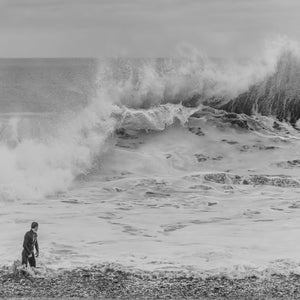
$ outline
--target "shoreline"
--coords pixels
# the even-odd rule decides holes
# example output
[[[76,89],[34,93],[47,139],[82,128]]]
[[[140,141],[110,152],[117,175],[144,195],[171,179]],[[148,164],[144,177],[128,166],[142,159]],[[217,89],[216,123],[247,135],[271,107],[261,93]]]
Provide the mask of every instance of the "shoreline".
[[[300,299],[300,275],[295,274],[285,275],[271,275],[262,279],[253,275],[240,279],[231,279],[222,275],[203,278],[194,274],[191,275],[180,271],[152,272],[132,269],[128,270],[124,267],[116,265],[107,264],[84,268],[67,269],[41,276],[22,275],[18,269],[0,269],[0,298],[30,299],[35,298],[41,299],[52,298],[58,299],[71,297],[76,298],[121,299],[215,299]]]

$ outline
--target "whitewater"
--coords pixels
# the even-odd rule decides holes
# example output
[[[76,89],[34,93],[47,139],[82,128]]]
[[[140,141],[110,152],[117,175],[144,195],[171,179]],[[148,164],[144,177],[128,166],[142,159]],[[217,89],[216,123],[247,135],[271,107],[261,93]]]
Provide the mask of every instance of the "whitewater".
[[[260,56],[241,61],[229,61],[213,59],[194,49],[184,48],[176,58],[138,59],[120,58],[100,59],[0,59],[0,214],[1,230],[0,265],[10,265],[21,256],[23,236],[33,220],[39,222],[40,264],[55,269],[90,265],[109,262],[150,271],[188,270],[206,275],[212,274],[242,277],[251,274],[262,275],[300,273],[299,210],[300,177],[299,173],[300,119],[300,51],[297,43],[286,39],[280,39],[267,43]]]

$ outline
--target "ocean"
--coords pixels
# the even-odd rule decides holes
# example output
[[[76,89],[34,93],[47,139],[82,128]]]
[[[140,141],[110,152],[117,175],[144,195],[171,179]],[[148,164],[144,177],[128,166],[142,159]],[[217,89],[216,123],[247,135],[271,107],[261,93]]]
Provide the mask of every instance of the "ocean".
[[[212,274],[233,277],[260,275],[299,273],[300,194],[299,157],[300,136],[298,122],[300,116],[299,87],[300,62],[298,52],[290,45],[272,45],[260,57],[238,62],[211,59],[198,53],[178,58],[135,59],[125,58],[97,59],[0,59],[0,214],[1,230],[0,265],[8,266],[21,257],[23,237],[33,220],[39,222],[40,265],[54,270],[105,263],[113,263],[149,271],[189,270],[207,276]]]

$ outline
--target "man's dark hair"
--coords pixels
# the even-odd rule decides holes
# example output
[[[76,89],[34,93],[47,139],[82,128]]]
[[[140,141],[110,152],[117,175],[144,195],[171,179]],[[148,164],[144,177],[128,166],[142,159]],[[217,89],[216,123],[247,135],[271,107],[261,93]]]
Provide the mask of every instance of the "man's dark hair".
[[[31,227],[31,228],[35,228],[38,227],[38,223],[36,222],[32,222]]]

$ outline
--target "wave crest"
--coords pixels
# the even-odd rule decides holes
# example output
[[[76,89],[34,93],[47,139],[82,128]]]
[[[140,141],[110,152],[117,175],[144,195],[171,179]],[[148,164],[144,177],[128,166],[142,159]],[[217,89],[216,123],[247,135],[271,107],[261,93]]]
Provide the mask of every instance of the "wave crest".
[[[226,104],[217,105],[215,106],[229,111],[233,111],[237,113],[245,113],[249,115],[255,113],[260,113],[264,115],[272,115],[276,117],[281,121],[287,121],[293,124],[295,124],[300,117],[300,51],[298,45],[287,41],[284,48],[283,46],[277,56],[277,57],[275,70],[261,81],[250,86],[248,90],[234,98]]]

